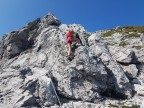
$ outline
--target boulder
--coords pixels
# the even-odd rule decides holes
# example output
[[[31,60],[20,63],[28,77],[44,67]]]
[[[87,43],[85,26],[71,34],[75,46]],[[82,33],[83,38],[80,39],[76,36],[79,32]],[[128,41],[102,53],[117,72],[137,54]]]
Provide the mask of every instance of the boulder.
[[[113,46],[110,46],[109,49],[110,52],[115,59],[122,64],[130,64],[139,62],[137,60],[137,56],[136,58],[135,52],[130,49],[126,48],[122,48]]]
[[[131,79],[136,78],[138,74],[138,70],[136,66],[137,65],[131,64],[127,66],[125,66],[123,65],[122,67],[125,72],[125,73],[129,79]]]

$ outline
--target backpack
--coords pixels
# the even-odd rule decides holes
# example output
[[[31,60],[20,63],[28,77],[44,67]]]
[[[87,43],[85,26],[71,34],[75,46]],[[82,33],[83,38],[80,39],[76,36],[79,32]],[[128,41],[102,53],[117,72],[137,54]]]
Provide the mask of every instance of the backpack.
[[[82,42],[78,33],[74,33],[74,35],[76,38],[80,40],[81,45],[83,45]]]

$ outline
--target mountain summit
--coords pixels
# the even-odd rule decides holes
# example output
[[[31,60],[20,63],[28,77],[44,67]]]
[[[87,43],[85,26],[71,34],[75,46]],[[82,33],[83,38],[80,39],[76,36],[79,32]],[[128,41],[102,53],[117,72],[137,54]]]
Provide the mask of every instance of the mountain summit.
[[[102,108],[116,106],[133,106],[137,107],[142,106],[144,98],[144,51],[144,27],[136,27],[132,26],[124,27],[118,27],[114,29],[105,31],[98,31],[94,33],[88,32],[82,25],[78,24],[73,24],[69,25],[61,23],[53,14],[50,13],[42,19],[39,18],[29,23],[24,27],[16,31],[13,31],[5,35],[0,43],[0,108],[22,108],[20,107],[28,108],[58,108],[62,107],[67,108]],[[66,29],[72,29],[79,34],[80,37],[84,46],[78,45],[74,50],[74,57],[71,61],[67,60],[66,35]]]

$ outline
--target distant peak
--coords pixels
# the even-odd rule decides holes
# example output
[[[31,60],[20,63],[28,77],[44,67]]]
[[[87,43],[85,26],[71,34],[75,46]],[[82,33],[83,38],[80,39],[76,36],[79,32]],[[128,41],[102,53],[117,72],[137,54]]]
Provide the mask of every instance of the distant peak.
[[[49,12],[46,16],[45,15],[43,19],[44,23],[46,23],[48,25],[54,25],[58,26],[62,23],[60,21],[57,17],[53,16],[55,15]]]
[[[54,14],[50,12],[46,15],[54,16]]]

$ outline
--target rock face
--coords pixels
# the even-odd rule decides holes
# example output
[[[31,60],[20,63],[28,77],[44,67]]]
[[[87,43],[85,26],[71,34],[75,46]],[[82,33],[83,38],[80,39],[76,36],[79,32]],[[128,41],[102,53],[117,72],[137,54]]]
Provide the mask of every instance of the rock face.
[[[39,17],[38,19],[34,20],[36,21],[31,22],[25,27],[24,27],[21,29],[17,31],[13,31],[7,34],[3,37],[3,40],[1,44],[0,50],[1,52],[0,51],[0,56],[1,60],[3,58],[11,58],[30,48],[34,43],[34,39],[38,34],[37,35],[38,24],[40,21]]]
[[[43,19],[36,19],[35,21],[31,22],[21,29],[16,31],[14,31],[5,35],[0,43],[0,107],[3,108],[35,107],[38,108],[44,107],[59,108],[61,105],[65,108],[69,108],[73,107],[78,108],[99,108],[108,107],[112,103],[117,104],[124,101],[126,99],[130,100],[131,104],[135,101],[135,97],[138,100],[136,104],[139,105],[142,103],[143,95],[144,82],[143,78],[144,74],[143,54],[143,47],[139,52],[134,46],[130,49],[126,47],[113,46],[111,45],[117,42],[121,43],[119,39],[115,39],[111,40],[104,38],[102,34],[107,32],[103,31],[92,33],[87,32],[81,25],[77,24],[68,25],[64,24],[61,25],[61,23],[56,17],[51,14],[47,14]],[[74,57],[72,61],[67,60],[67,51],[65,41],[66,43],[66,38],[65,33],[68,28],[72,28],[76,32],[79,34],[84,46],[77,45],[74,51]],[[122,34],[115,34],[114,37],[122,37]],[[109,42],[110,40],[111,44],[105,44]],[[112,34],[109,38],[113,36]],[[121,101],[117,100],[121,99]]]

